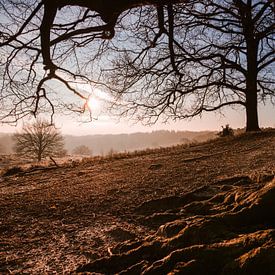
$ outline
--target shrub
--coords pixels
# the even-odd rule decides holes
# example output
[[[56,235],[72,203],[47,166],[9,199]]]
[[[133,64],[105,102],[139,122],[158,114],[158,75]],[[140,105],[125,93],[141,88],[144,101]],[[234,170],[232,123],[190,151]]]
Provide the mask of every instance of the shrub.
[[[224,128],[222,125],[222,131],[217,134],[221,137],[233,136],[234,135],[234,131],[233,130],[229,125],[230,124],[226,124],[226,125]]]

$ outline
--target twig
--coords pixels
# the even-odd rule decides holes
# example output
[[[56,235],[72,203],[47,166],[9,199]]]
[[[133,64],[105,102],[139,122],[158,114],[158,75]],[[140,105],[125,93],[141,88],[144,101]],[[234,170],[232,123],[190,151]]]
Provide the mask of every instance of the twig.
[[[51,161],[53,162],[56,167],[60,167],[54,159],[50,156]]]

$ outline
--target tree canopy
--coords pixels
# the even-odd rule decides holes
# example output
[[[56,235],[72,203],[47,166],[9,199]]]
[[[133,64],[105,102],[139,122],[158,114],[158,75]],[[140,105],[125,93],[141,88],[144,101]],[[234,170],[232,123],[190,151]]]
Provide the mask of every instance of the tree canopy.
[[[259,102],[274,101],[275,81],[275,47],[274,2],[268,1],[187,1],[184,5],[165,5],[162,10],[162,22],[157,22],[158,15],[157,11],[151,10],[141,13],[132,23],[122,22],[123,29],[129,30],[121,36],[131,42],[118,57],[112,67],[107,73],[109,82],[123,98],[123,102],[128,102],[122,107],[125,114],[154,122],[162,114],[169,118],[189,118],[206,112],[219,110],[230,105],[240,105],[245,108],[247,121],[246,126],[248,131],[259,130],[257,106]]]
[[[1,120],[12,122],[30,114],[37,114],[42,111],[54,113],[59,107],[63,112],[65,104],[69,110],[83,112],[88,95],[78,87],[76,83],[87,83],[91,85],[101,85],[112,93],[119,112],[136,118],[153,122],[161,116],[172,119],[193,117],[204,112],[219,110],[227,105],[238,104],[246,108],[247,130],[259,130],[257,107],[259,101],[274,100],[274,1],[236,0],[220,1],[214,0],[200,1],[120,0],[115,2],[107,0],[103,1],[74,0],[66,1],[25,1],[5,0],[0,2],[1,11],[0,66],[1,88],[0,101],[2,105]],[[65,94],[59,89],[54,89],[52,84],[58,82],[79,97],[82,103]]]

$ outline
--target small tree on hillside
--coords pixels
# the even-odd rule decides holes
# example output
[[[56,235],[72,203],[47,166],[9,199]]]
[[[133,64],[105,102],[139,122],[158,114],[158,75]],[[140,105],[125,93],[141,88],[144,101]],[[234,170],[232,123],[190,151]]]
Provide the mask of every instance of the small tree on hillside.
[[[65,153],[64,147],[63,138],[59,131],[52,125],[48,124],[46,121],[38,120],[32,124],[24,126],[21,132],[14,135],[15,145],[14,149],[17,154],[31,157],[32,158],[37,159],[37,161],[41,161],[42,158],[49,156],[60,156]]]
[[[73,154],[80,155],[92,155],[92,151],[88,146],[84,145],[80,145],[80,146],[75,147],[73,151]]]

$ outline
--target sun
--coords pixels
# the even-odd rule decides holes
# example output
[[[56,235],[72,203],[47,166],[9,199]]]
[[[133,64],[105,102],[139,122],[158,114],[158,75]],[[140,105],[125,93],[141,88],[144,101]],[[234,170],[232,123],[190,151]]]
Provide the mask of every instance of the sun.
[[[100,89],[96,87],[92,87],[91,85],[85,84],[77,84],[77,88],[86,96],[86,99],[84,105],[84,110],[87,110],[93,116],[98,117],[102,115],[107,109],[109,104],[113,102],[113,98],[108,94]]]
[[[92,111],[98,111],[100,108],[100,103],[98,99],[92,96],[89,96],[89,97],[87,101],[87,105],[89,110]]]

